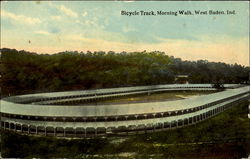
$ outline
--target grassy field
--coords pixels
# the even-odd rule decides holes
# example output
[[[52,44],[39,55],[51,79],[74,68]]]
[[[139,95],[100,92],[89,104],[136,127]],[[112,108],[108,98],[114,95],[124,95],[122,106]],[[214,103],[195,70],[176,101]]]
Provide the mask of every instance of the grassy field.
[[[135,103],[149,102],[162,101],[168,101],[179,100],[191,97],[196,96],[204,95],[213,93],[216,91],[180,91],[176,92],[172,91],[170,92],[161,92],[146,94],[142,94],[138,95],[128,96],[111,99],[105,99],[97,102],[97,104],[118,104]],[[91,103],[96,103],[94,102],[88,102]]]
[[[2,131],[1,142],[1,153],[3,157],[11,157],[30,158],[34,157],[47,158],[56,158],[60,157],[77,158],[116,159],[125,159],[132,158],[145,159],[150,158],[155,159],[178,158],[192,158],[199,159],[203,158],[220,159],[230,159],[246,157],[250,154],[250,121],[247,117],[248,109],[248,103],[245,102],[230,109],[210,119],[194,125],[183,128],[160,132],[127,137],[123,138],[111,138],[89,139],[76,139],[72,140],[64,139],[56,139],[52,137],[36,137],[21,135],[7,131]]]

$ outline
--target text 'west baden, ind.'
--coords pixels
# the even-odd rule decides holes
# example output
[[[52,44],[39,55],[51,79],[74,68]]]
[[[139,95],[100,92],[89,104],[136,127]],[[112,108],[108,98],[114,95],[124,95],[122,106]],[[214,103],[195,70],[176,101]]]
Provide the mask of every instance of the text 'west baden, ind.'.
[[[234,10],[186,10],[170,11],[166,11],[162,10],[154,11],[153,10],[149,11],[139,10],[141,11],[134,10],[136,11],[127,11],[123,10],[119,13],[123,16],[165,16],[169,15],[172,16],[176,16],[180,15],[181,16],[198,15],[235,15],[236,13],[236,11]]]

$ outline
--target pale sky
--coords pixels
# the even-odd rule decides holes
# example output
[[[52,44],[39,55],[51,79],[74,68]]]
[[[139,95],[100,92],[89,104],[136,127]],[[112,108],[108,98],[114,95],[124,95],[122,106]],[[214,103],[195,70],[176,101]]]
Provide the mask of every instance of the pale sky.
[[[164,51],[168,55],[178,57],[187,60],[197,60],[201,59],[211,61],[220,62],[224,62],[232,64],[236,63],[249,66],[249,2],[239,2],[233,1],[225,2],[214,2],[210,1],[200,2],[175,2],[171,1],[137,2],[116,2],[106,1],[102,2],[78,1],[66,1],[62,2],[58,1],[53,2],[49,1],[38,2],[32,1],[16,1],[12,2],[6,1],[1,1],[1,48],[5,47],[42,53],[55,53],[68,50],[71,51],[111,51],[120,52],[125,51],[129,52],[136,51]],[[235,10],[236,15],[195,15],[183,16],[179,15],[175,16],[171,15],[143,16],[125,16],[121,15],[121,10],[130,11],[170,11],[189,10],[194,13],[195,10],[208,11],[210,10],[217,11]]]

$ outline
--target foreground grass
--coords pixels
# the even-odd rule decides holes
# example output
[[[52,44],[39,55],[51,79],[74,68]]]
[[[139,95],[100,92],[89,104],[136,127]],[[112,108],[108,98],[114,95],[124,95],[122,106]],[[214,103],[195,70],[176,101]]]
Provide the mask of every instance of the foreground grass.
[[[137,136],[130,139],[123,143],[123,145],[130,145],[130,151],[137,150],[138,154],[150,154],[154,153],[163,154],[164,158],[207,158],[237,158],[246,157],[250,152],[250,121],[247,117],[248,110],[247,103],[244,103],[217,116],[211,119],[195,125],[180,129],[170,130],[172,131],[161,132]]]
[[[51,158],[63,157],[72,158],[124,158],[155,158],[159,159],[172,158],[213,158],[217,159],[226,158],[238,158],[247,157],[250,153],[250,121],[247,117],[248,109],[248,103],[243,103],[217,116],[196,125],[190,126],[184,128],[161,132],[127,137],[125,138],[109,138],[81,140],[56,139],[51,137],[34,137],[22,135],[7,131],[2,131],[1,144],[1,153],[3,157],[11,157],[30,158],[34,157]]]

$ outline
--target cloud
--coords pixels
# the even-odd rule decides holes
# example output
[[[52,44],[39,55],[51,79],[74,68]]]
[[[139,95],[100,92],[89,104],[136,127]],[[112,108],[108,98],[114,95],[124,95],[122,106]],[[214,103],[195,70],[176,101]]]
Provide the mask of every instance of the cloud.
[[[50,33],[46,31],[40,30],[39,31],[35,31],[36,34],[46,35],[50,35]]]
[[[71,35],[67,35],[66,38],[67,39],[71,41],[71,40],[73,41],[77,41],[90,42],[94,40],[90,38],[86,38],[81,34],[73,34]]]
[[[9,19],[19,22],[26,24],[32,24],[30,25],[40,24],[42,22],[39,18],[35,18],[29,17],[22,15],[17,15],[13,13],[8,12],[4,10],[2,10],[1,13],[1,17],[9,18]]]
[[[82,14],[83,18],[84,17],[88,15],[88,12],[84,11]]]
[[[77,18],[78,16],[78,14],[72,10],[68,8],[67,8],[63,5],[62,4],[59,8],[60,11],[67,15],[71,17]]]
[[[60,16],[51,16],[52,21],[53,20],[57,20],[58,21],[62,20],[62,17]]]

